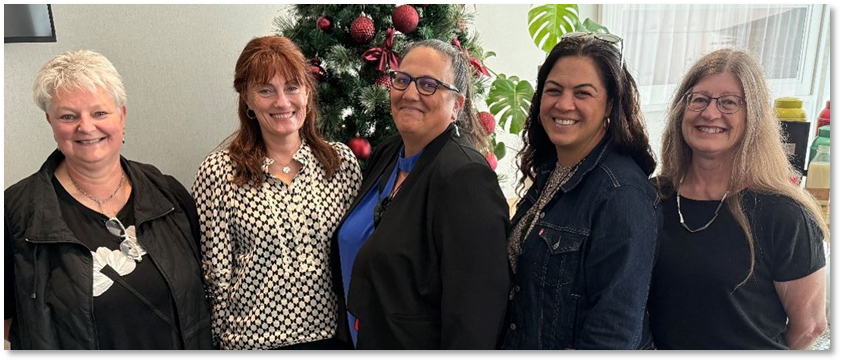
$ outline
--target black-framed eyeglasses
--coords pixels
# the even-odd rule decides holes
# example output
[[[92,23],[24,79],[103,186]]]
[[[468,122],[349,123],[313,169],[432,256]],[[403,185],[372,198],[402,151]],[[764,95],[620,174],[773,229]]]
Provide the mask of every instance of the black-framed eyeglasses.
[[[686,104],[688,109],[695,112],[699,112],[705,110],[709,105],[712,100],[716,100],[716,105],[719,111],[724,114],[730,114],[738,112],[745,104],[744,98],[736,95],[726,95],[719,97],[712,97],[700,92],[688,92],[685,97]]]
[[[621,60],[623,60],[623,40],[620,36],[608,33],[583,32],[579,31],[580,32],[569,32],[564,34],[561,38],[582,38],[590,36],[602,41],[615,45],[619,47]]]
[[[455,86],[446,82],[441,81],[435,78],[426,76],[413,77],[406,73],[394,70],[389,72],[392,87],[398,90],[406,90],[411,83],[415,82],[418,92],[423,95],[433,95],[440,86],[458,93],[461,91]]]
[[[128,231],[120,221],[115,217],[111,217],[106,223],[106,227],[111,234],[122,239],[120,246],[121,252],[126,256],[133,259],[138,262],[142,261],[142,256],[148,252],[137,242],[137,238],[133,232]]]

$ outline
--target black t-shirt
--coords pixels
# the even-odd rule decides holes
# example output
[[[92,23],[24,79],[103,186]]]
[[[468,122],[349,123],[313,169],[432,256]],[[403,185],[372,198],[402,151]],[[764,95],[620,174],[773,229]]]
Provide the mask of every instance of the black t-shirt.
[[[107,264],[120,274],[127,284],[142,296],[168,320],[169,324],[155,313],[153,309],[134,294],[117,282],[109,283],[110,279],[99,271],[94,271],[93,306],[94,317],[100,349],[156,349],[178,349],[180,345],[177,333],[171,326],[178,324],[173,314],[173,300],[165,281],[148,254],[143,255],[141,262],[126,260],[119,247],[122,239],[111,234],[106,227],[107,217],[86,207],[74,199],[53,176],[52,181],[57,194],[63,219],[75,236],[92,251],[95,269],[98,264]],[[134,193],[116,217],[127,228],[134,228],[135,220],[133,209]],[[11,257],[7,249],[4,269],[7,276],[11,276],[13,267]],[[6,300],[14,296],[14,286],[7,281],[5,288]]]
[[[3,320],[7,320],[15,317],[15,277],[14,258],[12,250],[12,236],[9,232],[9,226],[4,215],[3,220],[3,306]]]
[[[789,281],[804,277],[825,266],[822,236],[818,226],[801,206],[789,198],[744,191],[741,195],[755,240],[756,264],[752,277],[743,285],[735,289],[747,276],[750,266],[749,246],[745,234],[724,203],[719,215],[707,229],[692,234],[679,224],[675,193],[663,201],[664,227],[659,239],[659,249],[650,292],[649,309],[652,332],[657,349],[788,349],[784,340],[787,317],[773,283]],[[692,229],[703,227],[713,216],[720,201],[696,201],[681,197],[681,209],[686,224]]]

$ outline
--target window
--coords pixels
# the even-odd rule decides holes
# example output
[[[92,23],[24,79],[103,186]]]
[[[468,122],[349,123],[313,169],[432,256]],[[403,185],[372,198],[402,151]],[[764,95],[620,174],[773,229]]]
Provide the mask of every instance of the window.
[[[804,108],[810,112],[816,102],[816,78],[827,77],[822,70],[826,61],[817,56],[824,53],[820,47],[822,38],[828,31],[828,25],[826,5],[777,5],[602,5],[602,22],[614,33],[623,37],[625,42],[624,57],[640,87],[642,104],[651,110],[655,108],[662,109],[669,103],[677,84],[688,68],[703,54],[722,47],[736,47],[750,50],[762,62],[774,97],[794,96],[798,97],[811,96]]]

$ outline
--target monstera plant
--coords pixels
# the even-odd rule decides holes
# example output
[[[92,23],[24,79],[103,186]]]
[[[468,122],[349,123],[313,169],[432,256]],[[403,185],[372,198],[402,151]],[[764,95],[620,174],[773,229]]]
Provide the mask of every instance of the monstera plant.
[[[608,33],[608,29],[604,26],[588,18],[581,22],[579,18],[579,7],[575,4],[549,4],[545,5],[536,5],[531,8],[528,13],[528,26],[529,32],[536,46],[548,53],[552,50],[564,34],[575,31],[579,32]]]
[[[517,134],[523,129],[530,106],[534,91],[530,83],[515,76],[508,77],[504,74],[497,74],[496,78],[491,85],[486,101],[491,113],[497,117],[499,121],[499,125],[505,130],[509,130],[510,133]]]

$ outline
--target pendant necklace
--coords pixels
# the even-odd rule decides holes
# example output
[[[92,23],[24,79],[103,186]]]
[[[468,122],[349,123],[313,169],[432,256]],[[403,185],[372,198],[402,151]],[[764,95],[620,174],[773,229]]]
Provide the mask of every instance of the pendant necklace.
[[[104,199],[100,200],[94,197],[81,188],[74,180],[68,170],[67,174],[75,188],[81,193],[88,198],[98,204],[103,215],[107,215],[104,209],[104,203],[106,203],[115,197],[118,192],[122,189],[125,179],[125,173],[121,171],[121,178],[119,183],[116,189],[111,195]]]
[[[729,193],[729,190],[726,191],[717,207],[711,220],[707,222],[704,226],[696,229],[692,229],[685,224],[683,215],[681,211],[679,189],[684,180],[684,176],[680,181],[676,189],[676,197],[677,209],[681,225],[687,230],[691,233],[694,233],[702,231],[708,228],[714,221],[716,219],[725,199]]]

